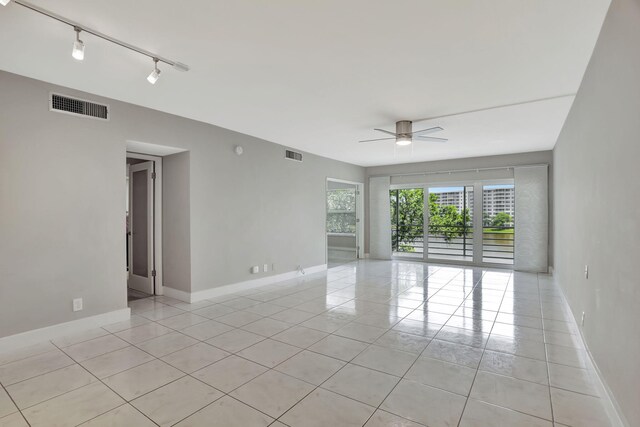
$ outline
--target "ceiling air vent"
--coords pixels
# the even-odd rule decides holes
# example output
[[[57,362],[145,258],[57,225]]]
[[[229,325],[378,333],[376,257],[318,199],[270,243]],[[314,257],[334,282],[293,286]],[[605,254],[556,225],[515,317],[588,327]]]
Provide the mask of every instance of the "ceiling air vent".
[[[50,97],[50,110],[58,112],[104,120],[108,120],[109,109],[109,105],[100,104],[80,99],[70,97],[63,95],[52,93]]]
[[[296,161],[302,162],[302,154],[300,153],[289,150],[286,150],[285,154],[285,158]]]

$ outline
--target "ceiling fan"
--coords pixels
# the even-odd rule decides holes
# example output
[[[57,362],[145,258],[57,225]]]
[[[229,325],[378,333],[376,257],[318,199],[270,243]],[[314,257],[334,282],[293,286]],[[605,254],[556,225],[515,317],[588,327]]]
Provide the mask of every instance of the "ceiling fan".
[[[361,143],[366,143],[393,140],[395,139],[395,143],[400,146],[410,145],[415,137],[417,141],[446,142],[449,140],[448,139],[428,136],[427,135],[444,130],[443,128],[438,126],[417,131],[412,131],[412,121],[407,120],[404,120],[396,122],[396,133],[381,129],[373,129],[377,131],[392,135],[392,137],[373,139],[358,141]]]

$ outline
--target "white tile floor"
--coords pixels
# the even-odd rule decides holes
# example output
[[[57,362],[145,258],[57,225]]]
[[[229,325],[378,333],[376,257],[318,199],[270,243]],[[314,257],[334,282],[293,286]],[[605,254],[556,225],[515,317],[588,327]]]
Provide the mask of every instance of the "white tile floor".
[[[585,360],[586,355],[560,292],[548,277],[507,271],[432,265],[397,261],[363,261],[335,267],[327,272],[190,305],[164,296],[131,301],[132,320],[0,355],[0,426],[269,426],[492,426],[610,426]]]

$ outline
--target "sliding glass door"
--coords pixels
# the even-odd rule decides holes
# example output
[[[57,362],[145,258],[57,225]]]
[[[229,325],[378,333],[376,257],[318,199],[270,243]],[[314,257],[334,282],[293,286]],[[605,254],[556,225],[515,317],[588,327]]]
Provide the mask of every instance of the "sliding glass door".
[[[436,260],[466,261],[473,262],[474,238],[473,216],[474,194],[474,186],[449,186],[447,187],[429,187],[428,192],[428,258]]]
[[[399,188],[390,190],[391,239],[393,256],[434,261],[462,262],[479,265],[514,265],[515,188],[512,180],[482,181],[465,184],[416,186],[412,188]],[[478,209],[475,216],[474,206]]]

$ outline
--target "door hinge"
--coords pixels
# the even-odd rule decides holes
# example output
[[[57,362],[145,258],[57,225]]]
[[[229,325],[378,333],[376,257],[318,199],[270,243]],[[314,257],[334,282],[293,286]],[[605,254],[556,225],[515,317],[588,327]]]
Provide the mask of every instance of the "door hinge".
[[[356,223],[359,223],[360,221],[360,220],[358,217],[356,220]]]
[[[151,174],[151,178],[155,180],[156,178],[156,172],[152,172]]]
[[[154,268],[151,273],[152,277],[156,277],[156,271]]]

